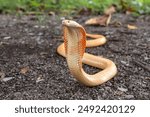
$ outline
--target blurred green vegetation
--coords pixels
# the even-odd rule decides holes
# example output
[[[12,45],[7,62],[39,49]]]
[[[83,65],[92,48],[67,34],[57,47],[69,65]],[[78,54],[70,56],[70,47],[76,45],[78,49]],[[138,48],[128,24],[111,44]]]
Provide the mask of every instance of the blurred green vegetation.
[[[142,14],[150,14],[150,0],[0,0],[0,13],[9,13],[24,12],[44,12],[48,13],[49,12],[53,12],[61,14],[71,14],[76,13],[82,10],[83,9],[89,10],[92,14],[99,14],[103,12],[107,7],[113,4],[115,4],[120,12],[128,10],[134,11],[135,13]]]

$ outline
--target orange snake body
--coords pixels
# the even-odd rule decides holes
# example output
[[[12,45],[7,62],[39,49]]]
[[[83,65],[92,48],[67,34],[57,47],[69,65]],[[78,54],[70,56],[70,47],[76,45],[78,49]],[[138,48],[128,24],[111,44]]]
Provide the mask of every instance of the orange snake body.
[[[96,86],[101,84],[107,81],[116,75],[117,71],[116,65],[110,60],[97,56],[92,55],[87,53],[85,53],[85,48],[88,47],[92,47],[104,44],[106,42],[106,38],[104,36],[100,35],[87,34],[85,30],[81,25],[74,21],[70,20],[64,20],[62,23],[63,27],[64,41],[64,43],[59,46],[58,45],[57,51],[58,53],[67,59],[67,63],[70,71],[75,78],[80,82],[87,86]],[[92,75],[86,74],[82,67],[82,63],[95,67],[102,69],[104,70]],[[94,40],[90,40],[86,41],[86,37],[94,38]]]

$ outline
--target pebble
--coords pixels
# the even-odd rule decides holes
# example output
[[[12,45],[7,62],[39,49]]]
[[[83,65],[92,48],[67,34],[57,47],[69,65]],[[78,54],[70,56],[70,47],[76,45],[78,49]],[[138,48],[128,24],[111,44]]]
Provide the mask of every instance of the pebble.
[[[127,89],[122,87],[118,87],[118,91],[119,90],[123,92],[127,92],[129,90]]]
[[[41,31],[39,34],[38,32],[38,36],[42,36],[43,34]]]
[[[39,26],[37,25],[35,25],[34,28],[39,28]]]
[[[7,40],[12,38],[9,36],[5,37],[2,39]]]
[[[43,29],[47,27],[42,25],[43,26],[39,27]]]
[[[148,92],[143,92],[142,95],[146,95],[146,96],[150,95],[150,93]]]
[[[3,79],[5,77],[5,73],[4,72],[0,72],[0,79]]]
[[[31,36],[36,35],[33,33],[27,33]]]
[[[6,77],[0,80],[6,82],[11,80],[15,78],[13,77]]]
[[[125,95],[125,96],[126,99],[130,99],[134,98],[134,95]]]
[[[37,77],[36,83],[43,81],[45,80],[42,78],[42,75],[39,75],[38,79]]]
[[[147,41],[150,42],[150,38],[146,38]]]
[[[125,61],[120,61],[123,65],[128,66],[130,65]]]

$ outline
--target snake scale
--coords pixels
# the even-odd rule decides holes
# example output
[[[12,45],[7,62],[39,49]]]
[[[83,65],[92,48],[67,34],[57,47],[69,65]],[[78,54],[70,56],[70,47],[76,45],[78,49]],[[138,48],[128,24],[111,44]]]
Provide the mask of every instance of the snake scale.
[[[79,24],[76,22],[72,20],[63,20],[62,23],[63,29],[63,33],[64,43],[58,46],[57,51],[60,55],[66,58],[69,69],[71,73],[79,82],[84,84],[84,85],[92,87],[92,86],[96,86],[101,84],[104,83],[112,78],[116,75],[117,71],[116,65],[111,60],[98,56],[93,55],[88,53],[85,53],[85,48],[88,47],[93,47],[105,44],[106,43],[106,39],[104,36],[100,35],[90,34],[86,33],[85,29]],[[101,70],[97,73],[91,75],[86,73],[82,67],[83,64],[85,64],[104,70]],[[86,40],[86,36],[87,37],[93,38],[93,40]]]

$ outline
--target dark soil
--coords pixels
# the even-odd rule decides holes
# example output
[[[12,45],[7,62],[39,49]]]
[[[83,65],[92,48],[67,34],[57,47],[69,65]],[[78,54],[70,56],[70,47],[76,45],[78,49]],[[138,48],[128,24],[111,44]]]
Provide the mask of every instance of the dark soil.
[[[110,59],[116,63],[118,70],[118,74],[111,80],[99,86],[94,87],[90,88],[83,85],[78,82],[70,73],[67,66],[65,59],[56,53],[56,49],[59,44],[63,42],[62,37],[61,21],[61,17],[55,16],[20,16],[0,15],[0,84],[0,99],[44,99],[48,100],[55,99],[150,99],[150,16],[141,16],[137,18],[135,17],[129,16],[122,14],[117,14],[112,17],[112,23],[109,27],[93,26],[85,26],[87,32],[94,33],[102,34],[107,37],[107,42],[104,46],[93,48],[88,48],[86,51],[92,54],[102,56]],[[84,25],[84,21],[89,17],[84,16],[80,16],[73,19]],[[91,73],[95,73],[97,69],[84,65],[85,72]],[[138,30],[131,30],[127,29],[127,24],[132,24],[138,26]],[[122,25],[117,25],[113,22],[121,22]]]

